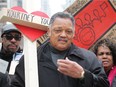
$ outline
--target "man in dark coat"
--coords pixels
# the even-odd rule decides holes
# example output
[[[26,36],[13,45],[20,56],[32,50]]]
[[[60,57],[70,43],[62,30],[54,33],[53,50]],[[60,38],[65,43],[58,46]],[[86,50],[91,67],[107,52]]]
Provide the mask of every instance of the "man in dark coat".
[[[2,42],[2,46],[0,48],[0,58],[8,62],[9,62],[9,64],[7,70],[9,73],[10,69],[14,70],[16,69],[12,69],[11,63],[16,62],[17,62],[18,65],[18,62],[22,55],[22,51],[20,47],[22,35],[20,31],[12,24],[8,24],[6,23],[2,28],[2,36],[1,34]],[[12,75],[15,73],[10,74]]]
[[[38,66],[39,74],[38,72],[39,78],[39,87],[109,87],[109,83],[106,75],[102,66],[102,65],[97,59],[94,53],[91,52],[85,49],[75,46],[72,42],[75,32],[75,22],[73,16],[67,13],[61,12],[57,12],[59,13],[54,14],[51,18],[48,32],[49,40],[47,41],[38,48],[37,57],[38,55]],[[25,87],[25,80],[24,75],[25,77],[24,70],[24,59],[23,57],[20,61],[20,62],[16,69],[15,76],[11,83],[12,87]]]
[[[22,36],[21,32],[12,24],[11,23],[9,24],[6,23],[2,28],[1,36],[2,40],[2,44],[0,48],[0,59],[7,61],[8,63],[7,71],[10,77],[10,79],[12,79],[14,74],[16,65],[18,64],[19,60],[22,56],[22,51],[20,47],[21,40]],[[6,75],[1,75],[4,76]],[[4,82],[3,80],[2,82]]]

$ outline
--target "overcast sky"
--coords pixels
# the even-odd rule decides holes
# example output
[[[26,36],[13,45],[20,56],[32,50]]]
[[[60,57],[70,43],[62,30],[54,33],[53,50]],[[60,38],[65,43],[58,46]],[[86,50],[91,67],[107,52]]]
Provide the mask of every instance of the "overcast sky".
[[[51,15],[52,15],[57,12],[62,11],[63,11],[62,5],[65,4],[65,0],[49,0],[49,4],[51,9]]]

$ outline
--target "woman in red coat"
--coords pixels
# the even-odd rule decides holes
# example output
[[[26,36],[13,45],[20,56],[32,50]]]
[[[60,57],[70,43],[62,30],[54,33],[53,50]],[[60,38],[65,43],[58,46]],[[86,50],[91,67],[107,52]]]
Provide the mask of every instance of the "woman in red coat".
[[[108,39],[102,39],[102,40],[98,42],[96,46],[94,47],[94,51],[97,56],[99,60],[101,60],[105,71],[108,77],[110,83],[110,87],[116,87],[116,48],[114,44]]]

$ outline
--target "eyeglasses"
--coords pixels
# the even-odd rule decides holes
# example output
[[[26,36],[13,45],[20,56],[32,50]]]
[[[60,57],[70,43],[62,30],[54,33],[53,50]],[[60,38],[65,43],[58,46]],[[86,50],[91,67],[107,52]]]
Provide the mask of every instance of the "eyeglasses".
[[[2,37],[6,37],[7,40],[12,40],[13,38],[18,41],[22,40],[21,39],[21,36],[17,35],[14,35],[14,36],[11,34],[7,34],[4,36]]]

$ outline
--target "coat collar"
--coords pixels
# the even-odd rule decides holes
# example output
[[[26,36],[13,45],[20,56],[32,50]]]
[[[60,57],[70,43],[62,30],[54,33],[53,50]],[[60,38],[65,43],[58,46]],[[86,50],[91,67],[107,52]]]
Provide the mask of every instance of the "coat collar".
[[[73,44],[71,44],[71,49],[70,47],[69,55],[74,55],[81,59],[84,59],[86,57],[82,54],[84,53],[82,48],[78,47]]]
[[[84,59],[85,57],[83,53],[85,52],[83,48],[78,47],[72,43],[69,50],[68,55],[74,55],[81,59]],[[47,47],[45,46],[49,44],[49,40],[48,40],[43,44],[42,48],[43,50],[43,47]]]

